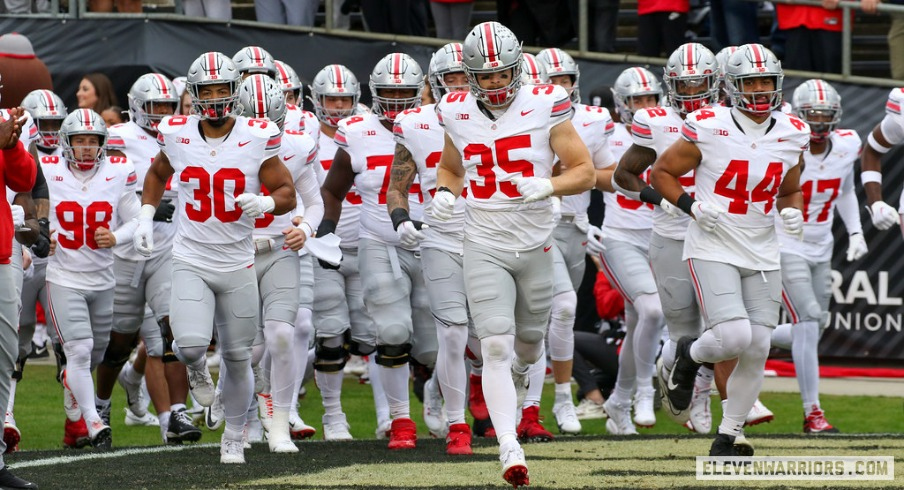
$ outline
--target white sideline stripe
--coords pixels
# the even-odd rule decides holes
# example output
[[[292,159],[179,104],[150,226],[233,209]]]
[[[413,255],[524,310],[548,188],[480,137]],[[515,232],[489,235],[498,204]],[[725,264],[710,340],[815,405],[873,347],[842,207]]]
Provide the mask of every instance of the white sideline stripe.
[[[109,452],[99,452],[76,456],[63,456],[26,461],[11,464],[10,466],[18,469],[43,466],[66,464],[92,460],[109,459],[142,454],[148,454],[168,452],[176,452],[194,448],[218,447],[220,443],[208,443],[204,444],[199,444],[180,446],[161,446],[142,448],[137,448],[127,449]]]

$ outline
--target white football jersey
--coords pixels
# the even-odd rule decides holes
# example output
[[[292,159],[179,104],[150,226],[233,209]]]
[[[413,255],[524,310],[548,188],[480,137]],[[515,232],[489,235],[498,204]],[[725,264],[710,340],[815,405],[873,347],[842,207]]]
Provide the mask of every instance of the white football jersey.
[[[652,149],[659,156],[679,138],[681,128],[683,123],[681,117],[670,107],[655,107],[638,110],[633,116],[631,131],[634,144]],[[670,239],[683,240],[691,217],[681,212],[678,217],[673,217],[664,212],[659,206],[654,206],[653,213],[653,231],[659,235]],[[687,193],[694,197],[694,171],[692,170],[679,179]]]
[[[547,241],[554,227],[551,201],[547,199],[526,204],[512,179],[516,177],[533,177],[550,178],[556,157],[550,145],[550,132],[553,127],[570,119],[572,108],[569,96],[562,87],[549,85],[526,86],[518,91],[509,107],[495,120],[487,116],[469,92],[455,92],[446,94],[436,107],[439,120],[461,155],[468,187],[465,234],[468,239],[489,247],[514,251],[533,250]]]
[[[379,118],[371,113],[354,116],[341,120],[334,139],[337,145],[349,154],[352,168],[355,173],[355,185],[362,198],[362,212],[360,222],[360,237],[395,246],[401,246],[396,232],[393,227],[386,206],[386,195],[390,178],[390,172],[395,150],[395,140],[391,131],[385,128]],[[409,196],[409,204],[410,214],[413,219],[421,220],[423,216],[423,199],[419,185],[412,185]]]
[[[281,139],[279,130],[276,125],[266,120],[237,117],[232,131],[222,140],[211,145],[200,133],[200,119],[197,115],[165,117],[158,126],[158,141],[175,171],[173,178],[178,184],[177,230],[173,248],[173,257],[203,268],[227,272],[250,266],[254,261],[252,234],[255,220],[246,216],[234,200],[239,195],[247,192],[256,193],[262,187],[259,178],[261,164],[269,158],[278,154]]]
[[[283,133],[279,155],[281,160],[291,173],[293,182],[299,182],[306,174],[314,172],[313,166],[317,159],[317,150],[315,141],[303,131],[287,130]],[[284,230],[292,225],[291,221],[295,213],[291,212],[276,216],[268,212],[255,220],[254,238],[260,238],[281,237]],[[270,195],[263,185],[260,189],[261,195]],[[302,198],[297,196],[299,204]]]
[[[860,154],[861,142],[859,135],[854,130],[837,130],[829,135],[829,149],[825,154],[817,156],[804,151],[804,167],[799,181],[804,200],[803,214],[805,221],[802,241],[796,236],[790,236],[785,233],[780,216],[776,213],[775,219],[778,238],[782,253],[789,253],[801,256],[813,261],[827,261],[831,259],[834,240],[832,229],[836,205],[840,197],[854,193],[854,165]]]
[[[904,112],[901,111],[904,106],[904,87],[892,89],[889,95],[885,106],[886,114],[880,124],[882,132],[888,142],[894,145],[904,143]]]
[[[341,217],[334,232],[340,239],[340,247],[357,249],[360,226],[360,220],[362,199],[354,183],[342,203]],[[319,183],[322,185],[331,166],[338,147],[334,139],[320,131],[318,158],[320,165],[316,167]]]
[[[141,191],[148,171],[154,159],[161,150],[155,137],[150,135],[141,127],[131,121],[110,127],[106,147],[110,150],[118,150],[125,154],[129,161],[134,165],[138,179],[137,190]],[[160,256],[170,250],[175,236],[176,228],[175,222],[168,223],[155,221],[153,225],[154,229],[154,249],[150,258],[139,254],[132,243],[118,243],[114,248],[114,253],[117,257],[132,261],[143,261]],[[172,186],[172,176],[165,185],[164,199],[170,199],[173,205],[178,205],[177,201],[178,193]]]
[[[614,132],[614,124],[608,110],[604,108],[582,104],[575,104],[571,122],[584,143],[588,149],[595,169],[605,169],[618,163],[609,148],[608,137]],[[586,216],[590,201],[590,190],[580,194],[561,197],[561,211],[563,215]]]
[[[393,132],[397,143],[404,145],[410,152],[417,167],[417,177],[425,203],[425,209],[429,210],[436,188],[437,169],[444,145],[444,130],[439,124],[434,103],[406,111],[396,118]],[[433,248],[461,254],[463,250],[465,198],[467,192],[466,187],[461,196],[456,201],[452,218],[446,221],[434,219],[430,212],[424,212],[424,222],[430,226],[424,233],[426,237],[421,243],[422,248]],[[412,185],[413,190],[417,184]]]
[[[19,137],[19,140],[28,151],[31,142],[37,142],[40,138],[38,131],[37,125],[29,113],[26,110],[24,113],[25,117],[25,121],[22,126],[22,130]],[[0,123],[9,119],[9,113],[7,109],[0,109]]]
[[[636,244],[648,249],[652,224],[653,205],[631,199],[616,191],[616,192],[603,192],[605,211],[602,229],[606,238]],[[611,150],[619,160],[633,143],[632,136],[624,123],[616,123],[608,142]],[[650,169],[647,169],[641,177],[645,182],[649,182]]]
[[[703,202],[715,204],[726,210],[712,232],[704,231],[693,221],[688,228],[684,248],[684,259],[693,258],[726,263],[753,270],[778,270],[780,266],[779,246],[775,231],[775,200],[782,181],[789,169],[798,165],[802,154],[809,146],[809,126],[795,117],[776,111],[771,112],[773,121],[762,137],[749,136],[740,129],[733,117],[747,117],[742,114],[735,116],[731,108],[714,106],[693,112],[686,117],[682,130],[682,137],[698,146],[703,158],[696,170],[696,198]]]
[[[304,110],[299,106],[289,104],[287,107],[287,113],[284,127],[288,130],[295,130],[302,131],[314,139],[315,143],[319,142],[320,134],[320,122],[314,113]]]
[[[63,157],[62,148],[60,147],[55,148],[50,152],[43,151],[40,146],[36,146],[36,151],[39,163],[46,157],[55,157],[58,161],[62,161]],[[42,258],[32,253],[32,262],[36,265],[45,264],[49,261],[49,257]],[[12,203],[15,193],[12,194],[8,202]],[[12,191],[7,188],[8,195]],[[131,245],[131,240],[128,240],[129,244]],[[114,254],[115,252],[115,246],[114,248]]]
[[[84,182],[75,176],[64,158],[54,155],[41,157],[41,164],[48,186],[50,197],[50,228],[56,231],[57,246],[54,254],[50,256],[46,272],[46,281],[66,287],[97,291],[113,288],[115,284],[113,269],[114,256],[112,249],[98,249],[94,236],[100,226],[114,231],[122,223],[136,216],[120,216],[125,201],[130,201],[131,213],[136,215],[140,204],[136,195],[137,177],[134,167],[125,157],[111,156],[99,163],[95,174]]]

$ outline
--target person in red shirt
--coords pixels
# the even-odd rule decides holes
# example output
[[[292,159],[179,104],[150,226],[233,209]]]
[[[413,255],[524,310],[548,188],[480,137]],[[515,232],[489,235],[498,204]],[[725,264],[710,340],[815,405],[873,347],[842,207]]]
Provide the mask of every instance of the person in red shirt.
[[[829,73],[841,73],[842,32],[843,10],[836,8],[840,0],[823,0],[822,7],[776,3],[775,5],[778,28],[786,37],[785,52],[782,62],[784,68]]]
[[[14,222],[10,206],[5,199],[0,206],[0,406],[6,406],[9,398],[12,374],[14,370],[18,348],[18,299],[14,283],[14,271],[10,262],[14,229]],[[34,185],[37,172],[37,167],[32,157],[18,140],[24,121],[24,108],[14,108],[9,110],[9,119],[0,124],[0,188],[7,187],[16,192],[29,192]],[[37,488],[37,486],[12,474],[3,462],[0,455],[0,488]],[[6,450],[6,445],[0,440],[0,454]]]
[[[685,42],[685,33],[687,29],[687,17],[690,7],[690,0],[638,0],[637,54],[643,56],[659,57],[663,54],[667,55]]]

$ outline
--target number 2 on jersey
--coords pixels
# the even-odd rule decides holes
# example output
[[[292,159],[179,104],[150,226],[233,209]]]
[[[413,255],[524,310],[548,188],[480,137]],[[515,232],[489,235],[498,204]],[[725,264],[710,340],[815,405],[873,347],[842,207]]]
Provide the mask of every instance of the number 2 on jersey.
[[[493,148],[480,143],[474,143],[467,145],[464,149],[464,159],[468,160],[475,156],[480,156],[480,162],[476,168],[478,175],[483,179],[483,183],[479,183],[471,179],[469,185],[470,191],[476,199],[490,199],[497,190],[512,198],[522,197],[515,184],[509,181],[501,181],[497,183],[494,167],[498,165],[502,170],[510,174],[519,174],[524,177],[530,177],[534,176],[532,163],[525,160],[510,160],[509,155],[510,151],[520,149],[531,148],[531,136],[526,134],[501,138],[494,143],[495,157]]]

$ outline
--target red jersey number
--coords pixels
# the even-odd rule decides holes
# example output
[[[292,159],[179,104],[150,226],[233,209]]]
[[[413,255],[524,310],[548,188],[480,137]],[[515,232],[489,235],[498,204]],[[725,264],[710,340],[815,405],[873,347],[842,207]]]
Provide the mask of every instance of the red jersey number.
[[[104,201],[94,202],[85,207],[74,201],[63,201],[57,205],[55,211],[60,228],[66,232],[58,235],[58,242],[61,247],[68,249],[78,249],[85,245],[92,249],[97,249],[98,247],[94,237],[96,230],[101,227],[109,229],[113,211],[111,203]]]
[[[180,173],[180,182],[185,185],[191,185],[195,186],[192,202],[185,202],[186,216],[192,221],[205,222],[213,216],[222,223],[236,222],[243,214],[242,209],[235,205],[234,199],[245,191],[245,175],[237,168],[222,168],[216,171],[212,177],[203,167],[187,167]],[[231,193],[232,209],[227,209],[226,191],[227,183],[232,183],[233,189]]]
[[[463,151],[465,160],[469,160],[473,157],[479,156],[480,162],[475,169],[483,181],[482,183],[472,180],[468,184],[475,199],[490,199],[497,190],[509,197],[514,198],[521,197],[515,184],[509,181],[496,182],[495,166],[510,174],[520,173],[522,177],[533,177],[533,164],[525,160],[510,160],[510,151],[531,147],[530,135],[515,135],[498,140],[494,143],[495,151],[491,148],[479,143],[473,143],[466,146]]]

